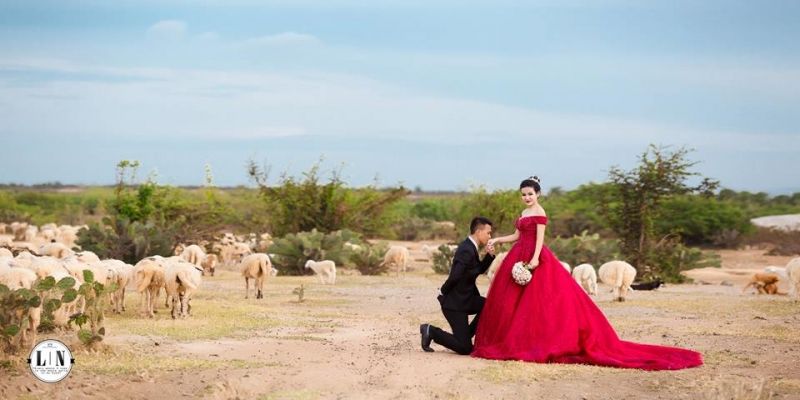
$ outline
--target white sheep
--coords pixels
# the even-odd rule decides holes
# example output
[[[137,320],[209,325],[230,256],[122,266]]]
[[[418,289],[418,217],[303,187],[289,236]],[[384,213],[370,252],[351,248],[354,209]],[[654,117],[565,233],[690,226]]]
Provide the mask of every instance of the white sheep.
[[[34,272],[26,268],[12,267],[0,273],[0,282],[12,290],[23,289],[31,289],[37,278]],[[30,343],[35,343],[37,331],[41,321],[42,304],[37,307],[28,309],[27,315],[19,314],[16,317],[21,321],[21,334],[20,339],[22,343],[27,343],[30,335]],[[27,319],[27,327],[23,320],[23,319]]]
[[[82,251],[75,253],[78,260],[88,264],[89,263],[94,263],[99,262],[101,261],[99,257],[93,252],[85,250],[86,251]]]
[[[150,317],[154,317],[156,303],[160,289],[165,286],[165,267],[163,263],[163,258],[160,260],[154,257],[150,257],[139,261],[134,267],[134,276],[137,292],[140,293],[142,300],[142,313]]]
[[[785,269],[788,277],[790,288],[790,292],[795,298],[795,299],[800,301],[800,257],[792,259],[788,262]]]
[[[395,266],[397,273],[406,271],[410,258],[409,250],[405,246],[392,245],[387,251],[381,264],[383,266]]]
[[[492,262],[487,272],[487,276],[490,282],[490,286],[499,268],[509,252],[501,252],[495,256],[495,258]]]
[[[81,295],[71,302],[67,303],[62,303],[60,307],[56,310],[53,313],[54,320],[53,321],[56,326],[63,327],[68,327],[69,325],[68,321],[69,317],[83,307],[85,300]],[[72,278],[72,277],[67,271],[62,269],[62,270],[53,271],[49,276],[53,277],[57,283],[58,282],[67,277]],[[76,291],[80,289],[81,282],[73,278],[75,281],[73,287]]]
[[[628,291],[636,276],[637,272],[635,268],[625,261],[614,260],[601,265],[598,271],[598,276],[603,283],[613,286],[614,299],[620,301],[624,301]]]
[[[40,246],[38,253],[41,256],[49,256],[61,259],[73,254],[73,251],[65,245],[61,243],[55,242],[47,243]]]
[[[188,262],[193,264],[197,266],[201,266],[206,256],[205,252],[199,245],[193,244],[184,248],[180,254],[181,257]]]
[[[567,272],[567,273],[571,273],[571,268],[570,264],[564,261],[560,261],[561,264]]]
[[[246,284],[246,294],[245,299],[249,298],[249,279],[255,279],[254,285],[257,292],[256,295],[256,299],[260,299],[263,298],[263,286],[267,275],[274,275],[271,260],[267,254],[260,253],[256,253],[247,256],[242,259],[239,268]]]
[[[312,260],[308,260],[305,265],[305,269],[310,269],[314,271],[317,276],[319,276],[321,283],[324,284],[328,283],[331,284],[335,284],[336,274],[336,267],[334,261],[328,260],[316,261]]]
[[[785,267],[770,266],[766,266],[763,271],[767,273],[775,274],[781,277],[781,279],[788,280],[788,275],[787,271]]]
[[[165,274],[166,289],[167,295],[172,298],[172,308],[171,315],[174,320],[179,316],[184,318],[190,315],[191,307],[190,302],[192,295],[199,287],[202,281],[202,268],[192,263],[184,261],[170,263],[166,269]]]
[[[0,248],[0,257],[7,257],[12,258],[14,257],[12,251],[6,248]]]
[[[111,302],[114,312],[119,314],[125,310],[125,294],[127,286],[133,277],[134,266],[115,259],[102,260],[102,263],[107,267],[110,272],[110,282],[117,285],[116,290],[111,295]]]
[[[217,255],[213,254],[207,254],[202,264],[203,271],[210,273],[210,276],[214,276],[215,272],[215,268],[218,263],[218,259]]]
[[[572,275],[575,280],[589,295],[597,295],[597,275],[592,265],[585,263],[577,266],[572,270]]]

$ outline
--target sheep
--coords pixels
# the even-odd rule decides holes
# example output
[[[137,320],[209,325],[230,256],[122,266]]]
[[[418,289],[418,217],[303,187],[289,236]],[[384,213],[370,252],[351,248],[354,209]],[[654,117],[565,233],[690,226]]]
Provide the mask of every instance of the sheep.
[[[66,257],[74,253],[72,250],[65,245],[61,243],[55,242],[51,242],[40,246],[38,253],[42,256],[49,256],[61,259]]]
[[[90,263],[99,262],[101,261],[99,257],[93,252],[89,251],[83,251],[75,253],[78,260],[79,260],[85,263]]]
[[[165,268],[162,260],[157,259],[153,256],[139,261],[134,267],[134,276],[137,292],[142,295],[142,312],[151,318],[154,317],[155,310],[154,306],[157,300],[160,289],[165,286]]]
[[[330,260],[324,260],[320,261],[308,260],[305,265],[305,269],[312,269],[315,273],[319,277],[322,284],[335,284],[336,274],[336,267],[334,262]]]
[[[408,262],[409,262],[410,258],[409,250],[403,246],[399,246],[395,245],[390,247],[385,254],[384,259],[381,265],[384,266],[394,265],[397,269],[396,268],[397,273],[406,271]]]
[[[25,289],[31,289],[37,278],[34,272],[26,268],[12,267],[0,273],[0,283],[6,285],[10,290]],[[22,322],[25,317],[28,322],[27,326],[21,325],[21,334],[20,339],[22,343],[26,343],[29,335],[31,339],[30,343],[35,343],[37,331],[41,321],[42,304],[37,307],[29,308],[28,315],[18,314],[16,317]]]
[[[28,227],[28,223],[24,222],[12,222],[10,226],[11,232],[14,237],[14,241],[21,241],[25,240],[26,231]]]
[[[218,262],[218,257],[214,254],[208,254],[202,263],[202,267],[204,271],[209,273],[213,277],[215,273],[215,268]]]
[[[80,229],[81,228],[77,228],[68,226],[59,227],[59,233],[56,239],[58,242],[62,243],[68,247],[71,248],[76,246],[75,242],[77,241],[77,234]]]
[[[751,280],[743,287],[742,292],[743,294],[748,288],[752,287],[756,289],[759,294],[777,294],[777,283],[780,279],[778,275],[769,273],[755,273],[751,278]]]
[[[7,257],[12,258],[14,257],[12,251],[6,248],[0,248],[0,257]]]
[[[499,268],[509,252],[502,252],[497,254],[491,264],[487,272],[487,276],[491,284]]]
[[[133,271],[134,267],[131,265],[119,260],[110,259],[108,260],[103,260],[102,263],[107,266],[111,273],[110,281],[118,286],[116,289],[111,295],[111,301],[114,312],[119,314],[125,310],[125,294],[126,288],[133,276]]]
[[[243,277],[244,277],[246,286],[246,292],[245,299],[249,298],[249,279],[255,279],[254,285],[257,292],[256,295],[256,299],[260,299],[263,298],[263,287],[267,274],[274,275],[271,270],[274,270],[270,259],[267,254],[260,253],[256,253],[244,257],[240,263],[239,268]]]
[[[202,281],[202,268],[192,263],[185,261],[177,261],[169,264],[165,271],[165,286],[167,294],[172,298],[172,308],[171,315],[174,320],[179,316],[185,318],[190,315],[191,307],[190,302],[192,295],[199,287]]]
[[[205,251],[199,246],[195,244],[191,244],[193,245],[186,246],[180,255],[184,260],[197,266],[201,267],[204,260],[206,256]]]
[[[62,303],[60,307],[53,312],[53,322],[56,326],[63,327],[69,326],[69,316],[75,313],[79,308],[83,308],[85,301],[81,296],[68,303]],[[67,277],[73,278],[67,271],[62,269],[62,270],[53,271],[49,276],[53,277],[57,283]],[[81,282],[76,279],[73,287],[76,291],[80,289]]]
[[[785,268],[788,278],[790,289],[790,294],[793,294],[796,300],[800,300],[800,258],[794,258],[788,262]]]
[[[765,273],[769,273],[778,275],[783,279],[788,279],[788,275],[787,271],[785,267],[769,266],[768,266],[764,268],[763,272]]]
[[[569,263],[562,261],[560,261],[561,264],[567,272],[569,275],[571,272],[571,267]]]
[[[53,271],[62,271],[66,272],[64,264],[62,261],[50,256],[46,256],[42,257],[38,257],[31,259],[30,263],[26,267],[33,270],[39,278],[43,278],[50,275]]]
[[[589,295],[597,295],[597,275],[592,265],[585,263],[577,266],[572,270],[572,275],[575,280]]]
[[[603,283],[613,286],[614,299],[621,302],[625,300],[628,291],[636,276],[637,272],[635,268],[625,261],[614,260],[601,265],[598,271],[598,276]]]
[[[345,242],[343,246],[349,250],[355,252],[359,252],[364,249],[363,248],[363,247],[357,244],[354,244],[350,242]]]
[[[36,237],[38,233],[38,227],[34,225],[29,225],[26,229],[24,233],[24,241],[29,242],[33,242]]]

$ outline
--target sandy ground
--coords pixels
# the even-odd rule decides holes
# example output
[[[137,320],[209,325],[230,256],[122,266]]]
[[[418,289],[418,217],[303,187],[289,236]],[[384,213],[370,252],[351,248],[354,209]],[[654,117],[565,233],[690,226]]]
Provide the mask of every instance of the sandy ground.
[[[341,272],[335,286],[323,286],[313,277],[276,277],[267,282],[264,300],[244,299],[243,281],[233,272],[226,271],[205,280],[201,293],[193,300],[193,316],[185,320],[172,321],[163,307],[153,321],[136,316],[138,296],[129,295],[125,314],[108,316],[106,347],[100,351],[77,350],[73,332],[43,335],[74,343],[76,365],[68,379],[56,384],[43,384],[32,377],[23,363],[16,369],[0,371],[0,398],[66,398],[153,399],[159,398],[330,399],[492,399],[496,398],[601,399],[617,398],[692,399],[800,399],[800,305],[785,296],[743,294],[740,289],[748,274],[767,265],[784,265],[789,258],[763,256],[759,250],[722,252],[723,269],[690,271],[699,284],[671,285],[652,292],[634,292],[626,303],[612,302],[606,289],[595,299],[623,339],[697,349],[703,353],[707,364],[697,369],[669,372],[649,372],[578,365],[537,364],[483,360],[455,354],[435,345],[436,353],[423,353],[419,347],[418,324],[425,322],[446,326],[434,296],[445,277],[433,274],[420,251],[413,251],[414,269],[402,276],[365,277]],[[303,284],[306,300],[299,303],[293,289]],[[482,277],[479,284],[484,292],[488,282]]]

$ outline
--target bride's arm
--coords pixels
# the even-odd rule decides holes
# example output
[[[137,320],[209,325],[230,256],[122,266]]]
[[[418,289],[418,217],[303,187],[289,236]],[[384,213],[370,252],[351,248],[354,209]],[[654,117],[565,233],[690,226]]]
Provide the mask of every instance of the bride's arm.
[[[535,267],[539,265],[539,259],[541,252],[543,246],[544,236],[546,225],[542,224],[537,224],[536,228],[537,230],[537,237],[536,241],[534,254],[530,263],[531,267]]]
[[[510,235],[500,237],[491,239],[489,240],[489,244],[508,243],[517,241],[519,237],[519,231],[517,228],[514,233]]]

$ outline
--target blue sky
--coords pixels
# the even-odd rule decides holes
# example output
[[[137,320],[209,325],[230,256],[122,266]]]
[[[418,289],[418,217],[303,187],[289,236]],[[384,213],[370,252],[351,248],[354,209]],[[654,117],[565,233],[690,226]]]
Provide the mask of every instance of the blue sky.
[[[161,183],[201,185],[206,163],[211,165],[218,185],[248,184],[244,165],[249,158],[272,165],[272,171],[302,172],[323,155],[328,169],[344,164],[344,175],[353,186],[371,183],[377,176],[381,184],[449,190],[483,184],[493,188],[513,187],[521,178],[536,173],[547,186],[574,187],[584,182],[604,180],[611,165],[630,167],[649,143],[692,147],[698,171],[734,189],[780,193],[800,191],[800,23],[800,2],[790,1],[491,1],[257,1],[253,0],[161,1],[0,1],[0,136],[4,155],[0,159],[0,182],[108,184],[114,181],[114,166],[119,159],[140,159],[145,173],[155,170]]]

